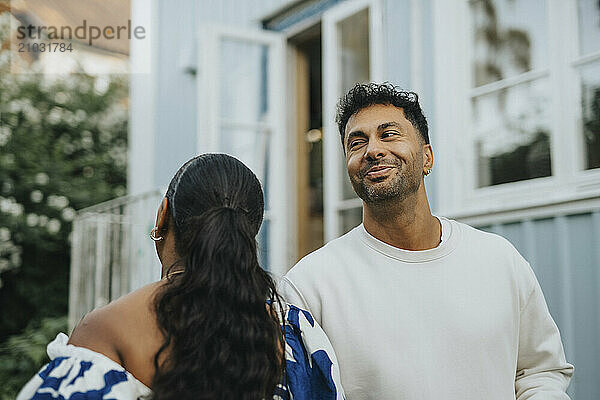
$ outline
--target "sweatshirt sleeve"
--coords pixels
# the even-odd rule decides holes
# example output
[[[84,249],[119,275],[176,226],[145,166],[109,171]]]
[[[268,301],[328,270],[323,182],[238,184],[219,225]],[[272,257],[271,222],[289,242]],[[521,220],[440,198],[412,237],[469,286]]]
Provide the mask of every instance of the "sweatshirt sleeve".
[[[549,312],[540,286],[528,263],[527,266],[530,279],[534,285],[520,313],[520,319],[519,342],[515,388],[517,400],[569,400],[566,390],[575,368],[566,361],[559,331]]]
[[[295,306],[301,309],[304,309],[312,314],[312,311],[309,306],[303,295],[289,277],[286,275],[280,281],[278,289],[283,298],[287,303]]]

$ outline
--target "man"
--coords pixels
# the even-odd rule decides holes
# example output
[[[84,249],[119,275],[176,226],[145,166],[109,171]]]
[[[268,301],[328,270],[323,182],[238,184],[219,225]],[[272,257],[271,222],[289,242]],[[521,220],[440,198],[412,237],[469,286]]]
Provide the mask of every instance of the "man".
[[[433,167],[433,151],[429,143],[427,123],[414,93],[400,91],[388,83],[355,86],[339,103],[337,121],[345,153],[347,170],[354,189],[363,202],[363,224],[302,259],[282,280],[281,290],[288,301],[311,312],[330,338],[338,357],[343,385],[349,400],[366,399],[456,400],[569,399],[565,393],[574,368],[566,362],[558,330],[548,311],[541,289],[529,265],[508,241],[498,236],[480,231],[461,223],[431,215],[423,179]]]

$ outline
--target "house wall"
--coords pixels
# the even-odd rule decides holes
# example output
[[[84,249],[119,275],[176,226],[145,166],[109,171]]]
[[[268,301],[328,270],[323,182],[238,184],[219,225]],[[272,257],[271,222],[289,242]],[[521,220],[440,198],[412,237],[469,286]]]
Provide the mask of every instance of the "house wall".
[[[198,132],[197,111],[198,103],[197,94],[198,28],[206,24],[229,25],[260,28],[260,20],[271,12],[294,2],[293,0],[252,0],[240,2],[233,0],[179,1],[176,8],[170,3],[151,0],[153,41],[152,46],[152,65],[148,74],[136,74],[132,75],[131,90],[130,169],[128,177],[128,190],[131,195],[166,186],[178,167],[197,153],[197,138]],[[433,54],[431,10],[431,0],[383,0],[386,57],[385,74],[387,80],[402,87],[419,92],[424,112],[429,119],[431,143],[435,146],[435,130],[433,92]],[[133,20],[140,17],[134,13],[147,13],[148,0],[132,0]],[[426,182],[434,210],[436,202],[434,173]],[[148,52],[148,48],[132,48],[132,59],[144,57],[139,52]],[[411,44],[411,34],[415,34],[413,25],[421,40]],[[417,54],[422,60],[414,64],[412,54]],[[411,18],[419,16],[419,24],[411,24]],[[422,67],[422,72],[415,74],[415,67]],[[412,10],[416,7],[421,11],[416,14]]]
[[[596,378],[597,374],[600,369],[600,347],[597,342],[598,334],[600,330],[600,314],[597,309],[600,302],[600,273],[597,268],[600,263],[600,201],[589,207],[590,212],[571,211],[567,212],[556,211],[530,218],[506,217],[504,222],[478,226],[482,229],[506,237],[529,262],[535,272],[545,295],[549,310],[561,332],[567,360],[575,365],[575,374],[568,392],[575,399],[587,399],[598,398],[600,387]]]
[[[152,7],[153,51],[151,71],[147,74],[133,74],[131,84],[130,168],[128,176],[128,190],[130,194],[142,193],[160,187],[166,187],[179,166],[197,154],[197,112],[196,83],[198,32],[200,27],[206,24],[217,24],[260,28],[260,18],[292,1],[288,0],[208,0],[200,2],[192,0],[179,0],[176,7],[170,2],[155,0],[132,0],[133,19],[148,12],[148,6]],[[139,52],[148,50],[132,48],[132,62],[145,56]]]

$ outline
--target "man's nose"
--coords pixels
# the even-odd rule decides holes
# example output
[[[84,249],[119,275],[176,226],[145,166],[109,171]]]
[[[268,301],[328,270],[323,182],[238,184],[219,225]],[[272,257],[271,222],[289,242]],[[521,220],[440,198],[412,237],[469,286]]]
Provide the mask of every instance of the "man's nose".
[[[386,149],[380,141],[376,139],[370,139],[368,145],[368,146],[364,155],[364,158],[368,160],[374,160],[379,159],[385,157],[386,153]]]

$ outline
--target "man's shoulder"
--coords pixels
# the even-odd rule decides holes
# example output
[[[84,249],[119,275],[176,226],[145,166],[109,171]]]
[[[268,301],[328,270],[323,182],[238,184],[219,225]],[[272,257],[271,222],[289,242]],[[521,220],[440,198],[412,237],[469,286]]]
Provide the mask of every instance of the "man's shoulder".
[[[456,227],[461,231],[463,241],[470,245],[477,244],[494,247],[498,250],[502,250],[512,252],[517,251],[510,241],[504,237],[498,234],[474,227],[465,223],[454,220],[449,220],[451,224]]]
[[[513,271],[518,272],[523,272],[523,266],[529,266],[529,264],[516,248],[514,244],[510,242],[507,238],[495,233],[482,230],[458,221],[451,220],[451,223],[461,231],[463,245],[468,246],[470,252],[477,252],[484,255],[488,258],[502,263],[506,263],[516,267]]]
[[[347,254],[350,249],[355,248],[359,240],[358,237],[360,225],[347,233],[327,243],[320,248],[308,254],[298,261],[287,273],[286,277],[292,277],[298,274],[311,274],[321,270],[326,266],[330,266],[337,263],[344,254]]]

